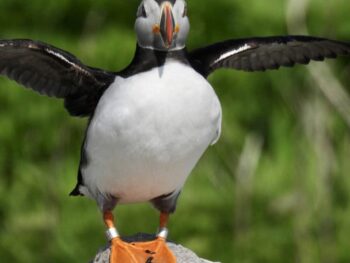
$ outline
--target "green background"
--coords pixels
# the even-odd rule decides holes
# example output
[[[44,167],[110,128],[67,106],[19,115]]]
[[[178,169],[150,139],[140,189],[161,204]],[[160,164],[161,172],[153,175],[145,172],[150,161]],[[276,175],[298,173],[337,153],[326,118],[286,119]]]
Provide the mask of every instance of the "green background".
[[[177,212],[170,220],[170,238],[192,249],[202,257],[223,262],[277,262],[350,262],[350,138],[349,127],[327,96],[323,94],[305,66],[298,66],[293,69],[284,69],[262,73],[248,73],[222,70],[209,77],[223,105],[223,133],[220,141],[208,150],[191,175],[180,199]],[[2,77],[0,83],[0,262],[88,262],[106,242],[100,214],[94,202],[86,198],[74,198],[67,196],[75,185],[80,146],[87,120],[69,117],[62,106],[62,101],[42,97]],[[29,0],[0,0],[0,38],[29,38],[43,41],[74,53],[86,64],[111,70],[120,70],[131,61],[135,47],[133,27],[138,1],[134,0]],[[188,4],[192,28],[188,43],[188,49],[231,38],[287,34],[286,17],[287,0],[262,0],[190,0]],[[310,34],[342,40],[350,40],[349,0],[312,0],[306,14],[306,22]],[[118,218],[118,226],[122,234],[129,235],[138,232],[155,232],[159,214],[148,204],[119,206],[115,212]],[[342,59],[327,62],[334,75],[348,92],[350,88],[350,59]]]

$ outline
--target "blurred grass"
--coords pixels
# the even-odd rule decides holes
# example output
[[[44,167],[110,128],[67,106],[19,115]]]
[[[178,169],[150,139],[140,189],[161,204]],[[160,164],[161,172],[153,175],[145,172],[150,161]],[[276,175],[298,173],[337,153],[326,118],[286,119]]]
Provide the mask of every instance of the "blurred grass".
[[[246,73],[224,70],[215,73],[210,79],[223,105],[223,134],[218,144],[208,150],[191,176],[181,196],[177,212],[171,219],[171,239],[190,247],[203,257],[224,262],[337,262],[341,263],[350,262],[349,242],[350,230],[350,184],[349,171],[350,141],[349,128],[338,113],[321,94],[302,65],[295,68],[263,73]],[[0,262],[87,262],[105,242],[104,230],[97,207],[92,201],[84,198],[69,198],[68,194],[75,184],[80,147],[86,120],[70,118],[63,108],[61,101],[42,97],[1,77],[0,89]],[[128,64],[133,55],[135,44],[133,24],[138,1],[106,0],[44,1],[0,0],[0,38],[24,38],[39,39],[74,53],[87,64],[111,70],[119,70]],[[192,0],[188,2],[192,28],[188,46],[191,48],[230,38],[286,34],[285,12],[287,1],[271,0],[267,3],[263,1],[224,0],[210,1]],[[307,25],[311,34],[350,41],[349,5],[348,0],[327,1],[313,0],[307,16]],[[119,206],[116,210],[120,231],[126,235],[138,232],[155,232],[159,215],[148,204]],[[246,148],[249,157],[248,138],[259,138],[264,142],[256,166],[249,174],[244,168],[245,162],[242,154]],[[349,92],[350,74],[350,63],[348,59],[340,59],[330,63],[335,74]],[[251,177],[245,181],[245,172]]]

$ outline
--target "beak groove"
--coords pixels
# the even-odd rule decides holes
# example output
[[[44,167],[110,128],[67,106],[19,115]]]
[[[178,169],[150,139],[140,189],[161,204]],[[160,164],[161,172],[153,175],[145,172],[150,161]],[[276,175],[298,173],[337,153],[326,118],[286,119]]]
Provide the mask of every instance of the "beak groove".
[[[174,36],[175,28],[175,22],[174,17],[172,11],[172,7],[170,3],[165,3],[162,10],[162,13],[160,25],[160,32],[164,43],[166,47],[170,47],[172,44]]]

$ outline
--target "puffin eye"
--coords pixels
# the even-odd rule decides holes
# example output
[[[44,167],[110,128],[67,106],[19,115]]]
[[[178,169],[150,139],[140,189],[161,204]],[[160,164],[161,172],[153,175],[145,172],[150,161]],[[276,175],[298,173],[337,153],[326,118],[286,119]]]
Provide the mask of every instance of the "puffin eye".
[[[182,17],[188,16],[187,15],[187,4],[186,6],[185,4],[183,13]]]
[[[142,9],[141,13],[142,11],[142,16],[146,18],[147,16],[147,15],[144,5],[142,5]]]
[[[141,5],[138,10],[137,15],[137,17],[142,17],[146,18],[147,16],[147,15],[144,5]]]

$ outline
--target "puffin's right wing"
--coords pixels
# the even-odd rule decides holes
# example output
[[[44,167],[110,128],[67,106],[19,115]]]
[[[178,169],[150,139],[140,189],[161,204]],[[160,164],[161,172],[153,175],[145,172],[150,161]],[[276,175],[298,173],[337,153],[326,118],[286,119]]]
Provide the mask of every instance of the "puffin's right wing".
[[[203,48],[197,49],[189,53],[189,60],[193,67],[201,74],[206,77],[214,71],[220,68],[231,68],[246,71],[264,71],[270,69],[277,69],[281,66],[286,66],[290,67],[296,64],[307,64],[312,60],[320,61],[326,58],[334,58],[340,55],[350,55],[350,44],[321,38],[302,36],[281,36],[277,37],[267,37],[230,40],[214,44]]]
[[[18,40],[0,40],[0,74],[4,75],[13,80],[44,95],[65,99],[65,106],[71,115],[76,116],[88,116],[92,114],[103,91],[114,81],[115,75],[114,73],[101,70],[85,66],[74,56],[67,52],[41,42],[30,40],[16,39]]]

